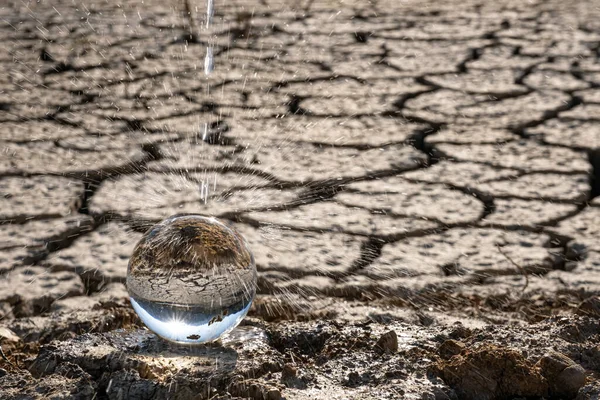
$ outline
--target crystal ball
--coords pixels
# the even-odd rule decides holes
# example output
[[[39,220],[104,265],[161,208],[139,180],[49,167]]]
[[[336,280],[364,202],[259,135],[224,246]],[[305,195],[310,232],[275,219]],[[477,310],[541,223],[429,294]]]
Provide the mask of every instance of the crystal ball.
[[[145,233],[135,248],[129,262],[127,276],[127,286],[132,306],[144,324],[152,331],[168,341],[191,344],[210,342],[216,340],[237,326],[248,312],[256,292],[256,268],[254,258],[245,239],[232,227],[216,219],[197,215],[176,215],[156,224]]]

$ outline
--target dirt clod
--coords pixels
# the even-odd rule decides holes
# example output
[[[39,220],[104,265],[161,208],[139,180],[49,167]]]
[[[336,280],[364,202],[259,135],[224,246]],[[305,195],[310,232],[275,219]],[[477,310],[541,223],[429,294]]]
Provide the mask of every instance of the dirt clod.
[[[487,345],[475,350],[468,350],[439,365],[442,379],[456,391],[460,398],[468,400],[498,400],[511,399],[515,397],[545,397],[548,392],[548,384],[537,368],[519,352],[508,348],[491,345]]]
[[[235,396],[257,400],[281,400],[281,393],[278,389],[265,384],[257,380],[248,380],[233,383],[229,388],[229,393]]]
[[[450,339],[443,342],[438,351],[439,355],[444,359],[448,359],[455,355],[460,354],[465,348],[465,344],[455,340]]]
[[[298,369],[293,364],[285,364],[283,370],[282,369],[281,383],[290,388],[303,389],[307,388],[307,384],[303,378],[299,373]]]
[[[554,398],[558,398],[571,399],[576,397],[579,390],[585,383],[585,369],[563,354],[556,352],[550,352],[543,356],[536,365],[549,384],[549,394]]]
[[[398,337],[395,331],[388,331],[381,336],[378,340],[376,344],[377,349],[384,352],[389,353],[396,353],[398,350]]]
[[[584,300],[578,307],[578,313],[583,315],[587,315],[595,317],[600,317],[600,296],[594,296]]]

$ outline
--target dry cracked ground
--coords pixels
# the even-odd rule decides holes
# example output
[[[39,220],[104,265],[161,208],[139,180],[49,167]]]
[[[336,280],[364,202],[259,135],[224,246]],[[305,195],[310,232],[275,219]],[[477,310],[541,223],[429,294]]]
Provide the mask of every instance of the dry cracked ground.
[[[552,1],[217,0],[214,23],[206,29],[203,2],[148,1],[5,1],[0,8],[0,341],[0,399],[475,399],[598,399],[600,391],[600,1]],[[129,305],[125,284],[127,261],[136,242],[150,225],[175,213],[203,213],[231,221],[246,236],[254,252],[259,273],[258,294],[248,317],[233,335],[214,345],[192,348],[167,345],[145,329]],[[213,74],[203,74],[207,46],[215,53]]]

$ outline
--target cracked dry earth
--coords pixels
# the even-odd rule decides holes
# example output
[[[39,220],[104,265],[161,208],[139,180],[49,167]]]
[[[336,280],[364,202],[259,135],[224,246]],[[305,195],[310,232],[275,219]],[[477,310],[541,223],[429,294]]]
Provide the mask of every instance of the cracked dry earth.
[[[217,1],[214,25],[202,30],[204,4],[199,4],[192,36],[182,1],[51,1],[5,1],[0,8],[0,30],[0,268],[0,399],[9,399],[483,399],[598,399],[600,388],[600,1],[433,1],[237,0]],[[255,254],[259,274],[257,297],[243,326],[218,344],[194,348],[169,346],[144,329],[128,302],[125,282],[128,259],[137,240],[150,225],[174,213],[203,213],[231,221],[247,238]],[[205,77],[203,70],[206,45],[214,46],[215,72]]]

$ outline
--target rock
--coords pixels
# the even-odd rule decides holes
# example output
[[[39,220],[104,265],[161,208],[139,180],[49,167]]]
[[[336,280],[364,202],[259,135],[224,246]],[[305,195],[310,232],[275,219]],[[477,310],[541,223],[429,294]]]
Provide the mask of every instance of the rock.
[[[548,384],[546,380],[538,371],[536,366],[524,358],[521,352],[503,347],[485,345],[475,350],[467,350],[462,353],[442,362],[438,366],[442,379],[455,390],[459,398],[467,400],[500,399],[520,397],[545,397],[548,392]]]
[[[464,324],[459,321],[455,323],[454,323],[450,330],[448,334],[449,337],[453,339],[465,339],[469,337],[473,334],[473,330],[468,327],[467,328]]]
[[[8,328],[3,326],[0,326],[0,344],[4,345],[8,343],[12,344],[17,343],[21,340],[19,336],[18,336],[12,331]]]
[[[585,299],[578,307],[578,311],[580,314],[587,315],[594,317],[600,317],[600,296],[595,296]]]
[[[376,343],[376,347],[380,350],[386,353],[396,353],[398,350],[398,337],[395,331],[392,330],[385,333],[378,339]]]
[[[56,248],[68,244],[74,237],[87,232],[93,228],[93,219],[87,215],[75,214],[65,218],[55,218],[16,224],[0,224],[0,273],[7,272],[19,266],[35,263]]]
[[[596,381],[592,381],[582,387],[579,391],[577,396],[575,400],[595,400],[600,398],[600,382]]]
[[[114,399],[130,398],[135,399],[151,399],[156,393],[158,384],[150,380],[141,378],[139,372],[135,370],[121,370],[115,372],[110,375],[110,381],[106,389],[106,392],[109,398]],[[185,399],[192,399],[188,396],[181,396]]]
[[[315,115],[323,117],[334,116],[343,116],[347,117],[357,115],[379,116],[389,113],[393,110],[395,101],[397,100],[397,96],[376,96],[371,98],[365,97],[349,97],[339,98],[335,97],[325,98],[315,97],[304,100],[298,105],[310,115]]]
[[[412,93],[416,93],[426,89],[426,86],[416,83],[414,79],[410,78],[384,79],[374,79],[361,82],[357,80],[340,77],[336,79],[318,81],[311,85],[305,85],[304,82],[298,82],[282,87],[281,92],[303,97],[331,99],[339,96],[351,98],[364,98],[376,96],[395,95]]]
[[[457,398],[453,391],[445,387],[434,386],[430,391],[423,393],[421,400],[449,400]]]
[[[115,150],[121,150],[125,148],[135,146],[151,148],[156,144],[166,141],[169,139],[174,139],[178,136],[171,134],[147,134],[144,132],[128,132],[130,133],[102,136],[75,136],[60,140],[59,143],[61,147],[78,151],[90,151],[103,153]]]
[[[103,308],[129,306],[129,295],[125,284],[117,282],[113,282],[115,283],[110,283],[104,287],[98,292],[93,294],[93,298],[99,301]]]
[[[554,397],[559,397],[567,399],[572,399],[576,397],[579,390],[585,383],[585,369],[563,354],[556,352],[551,352],[546,354],[540,359],[536,365],[540,369],[540,373],[545,377],[549,384],[549,394]]]
[[[307,382],[299,375],[299,371],[297,367],[289,363],[284,365],[281,375],[281,383],[290,388],[301,389],[307,389]]]
[[[466,347],[464,343],[454,340],[450,339],[443,342],[440,346],[438,350],[439,355],[444,359],[448,359],[452,357],[461,353]]]
[[[272,388],[268,388],[264,396],[266,400],[278,400],[282,399],[281,392],[278,390],[280,389]]]
[[[520,70],[533,66],[545,60],[545,58],[527,57],[515,54],[514,53],[514,46],[500,45],[486,48],[478,58],[467,63],[469,69],[474,69],[493,70],[497,64],[501,64],[507,68],[512,68]]]

